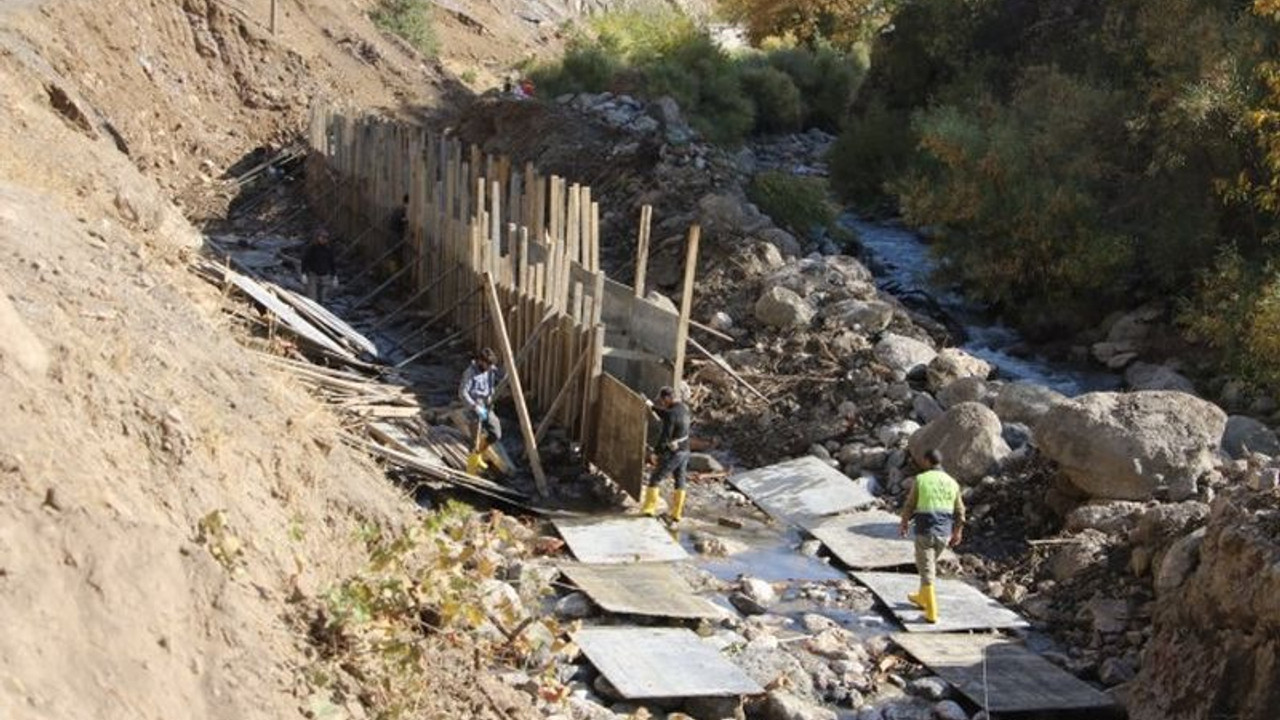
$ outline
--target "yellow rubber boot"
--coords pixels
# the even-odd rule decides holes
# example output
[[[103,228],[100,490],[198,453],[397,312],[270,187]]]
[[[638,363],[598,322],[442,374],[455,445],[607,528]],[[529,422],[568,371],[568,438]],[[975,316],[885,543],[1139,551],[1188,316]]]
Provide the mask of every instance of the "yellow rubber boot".
[[[915,593],[909,593],[907,596],[908,601],[912,604],[921,609],[924,609],[925,605],[924,595],[926,586],[921,584],[920,589]]]
[[[686,498],[686,490],[678,489],[673,492],[670,505],[670,516],[673,522],[677,522],[681,520]]]
[[[473,476],[479,477],[481,472],[488,467],[480,452],[475,452],[468,456],[466,464],[466,473]]]
[[[925,620],[930,623],[937,623],[939,618],[935,588],[933,584],[922,587],[922,591],[924,603],[923,606]]]
[[[645,515],[654,516],[657,514],[657,506],[659,498],[659,491],[657,486],[646,486],[643,491],[641,512]]]

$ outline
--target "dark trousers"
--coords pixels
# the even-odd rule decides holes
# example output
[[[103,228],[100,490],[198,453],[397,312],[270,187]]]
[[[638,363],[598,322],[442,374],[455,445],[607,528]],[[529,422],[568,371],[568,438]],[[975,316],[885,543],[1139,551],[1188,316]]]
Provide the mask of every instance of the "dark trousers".
[[[666,476],[671,475],[674,480],[675,489],[680,490],[685,489],[687,482],[687,468],[690,456],[690,450],[680,450],[665,453],[661,456],[658,466],[649,477],[648,486],[658,486]]]

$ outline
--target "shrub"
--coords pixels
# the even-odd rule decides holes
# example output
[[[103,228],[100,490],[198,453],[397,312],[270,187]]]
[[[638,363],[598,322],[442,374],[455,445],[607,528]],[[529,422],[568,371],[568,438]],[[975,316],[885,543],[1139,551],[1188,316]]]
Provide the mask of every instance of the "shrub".
[[[801,128],[806,111],[800,92],[788,74],[769,66],[747,66],[741,72],[741,81],[743,89],[755,105],[755,131],[767,133],[778,133],[793,132]]]
[[[885,203],[890,198],[884,185],[887,179],[900,177],[909,164],[917,140],[907,112],[888,110],[882,102],[875,100],[860,114],[850,118],[830,151],[828,159],[833,190],[844,200],[867,209]]]
[[[562,59],[556,64],[536,66],[529,74],[543,96],[553,97],[569,93],[589,92],[596,93],[610,89],[621,65],[621,61],[616,54],[599,43],[576,39],[570,45]]]
[[[824,44],[814,49],[793,47],[774,50],[767,55],[769,64],[790,77],[804,99],[806,106],[803,122],[805,126],[817,127],[830,132],[838,131],[848,113],[849,106],[866,72],[865,55],[849,55],[838,52]]]
[[[794,176],[781,171],[768,171],[756,175],[748,189],[748,198],[777,224],[800,236],[809,236],[832,225],[837,217],[836,209],[830,201],[827,183],[822,178]]]
[[[371,12],[371,18],[377,26],[400,37],[424,55],[434,56],[438,50],[438,43],[431,17],[432,3],[428,0],[380,0],[379,5]]]

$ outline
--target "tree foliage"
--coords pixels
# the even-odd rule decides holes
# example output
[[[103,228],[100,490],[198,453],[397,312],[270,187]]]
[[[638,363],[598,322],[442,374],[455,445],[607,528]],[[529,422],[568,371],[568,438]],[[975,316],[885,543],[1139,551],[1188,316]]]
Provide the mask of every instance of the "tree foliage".
[[[854,44],[867,38],[874,28],[886,18],[893,3],[888,0],[722,0],[720,4],[723,12],[746,28],[749,37],[756,45],[772,37],[790,37],[805,47],[815,48],[824,40],[846,50],[851,49]]]

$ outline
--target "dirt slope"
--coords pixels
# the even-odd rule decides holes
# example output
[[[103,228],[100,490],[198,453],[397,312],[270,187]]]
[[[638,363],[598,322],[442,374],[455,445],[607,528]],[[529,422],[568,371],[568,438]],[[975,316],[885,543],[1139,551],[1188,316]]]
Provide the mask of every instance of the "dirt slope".
[[[303,124],[310,103],[321,98],[401,113],[432,104],[448,82],[427,62],[375,31],[360,4],[337,0],[284,1],[284,32],[273,40],[262,25],[265,2],[162,0],[135,2],[65,0],[0,4],[0,323],[0,691],[2,718],[286,718],[312,707],[314,689],[301,679],[310,657],[293,600],[313,598],[357,567],[358,530],[369,523],[403,525],[416,514],[371,462],[340,444],[338,421],[301,389],[238,344],[222,310],[230,304],[186,267],[201,238],[183,214],[215,218],[231,195],[214,178],[259,146],[278,142]],[[456,717],[485,716],[485,698],[448,650],[439,648],[440,684],[428,713]]]

